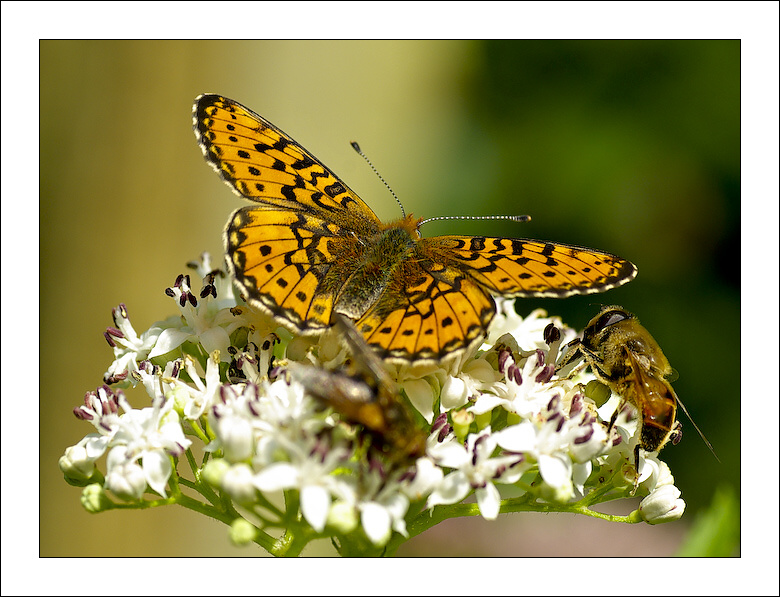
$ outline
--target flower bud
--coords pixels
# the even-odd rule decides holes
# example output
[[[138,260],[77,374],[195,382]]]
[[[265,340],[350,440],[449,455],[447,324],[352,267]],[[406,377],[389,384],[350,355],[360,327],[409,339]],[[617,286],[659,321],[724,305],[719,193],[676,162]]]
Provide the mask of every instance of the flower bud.
[[[225,459],[220,458],[216,459],[213,459],[207,462],[203,469],[202,474],[204,480],[213,487],[221,487],[223,476],[230,467],[230,464]]]
[[[248,465],[241,463],[232,466],[223,474],[221,486],[231,497],[239,503],[253,503],[256,497],[256,490],[253,481],[253,474],[252,470]]]
[[[673,485],[663,485],[654,491],[641,501],[638,512],[642,519],[649,524],[657,524],[671,521],[679,519],[682,515],[685,509],[685,503],[680,497],[681,491]]]
[[[112,506],[111,502],[106,495],[103,488],[100,484],[94,483],[85,487],[82,492],[81,499],[82,506],[90,513],[98,513],[108,509]]]
[[[82,445],[76,445],[67,448],[64,454],[59,460],[59,467],[65,476],[67,480],[73,484],[77,484],[88,481],[92,476],[95,470],[94,461],[87,456],[87,450]]]
[[[348,534],[354,531],[358,525],[358,514],[355,508],[344,500],[339,500],[331,505],[327,517],[327,523],[328,527],[333,529],[336,533],[343,534]]]
[[[238,518],[232,521],[229,534],[230,540],[234,545],[241,546],[251,543],[257,537],[257,528],[244,518]]]

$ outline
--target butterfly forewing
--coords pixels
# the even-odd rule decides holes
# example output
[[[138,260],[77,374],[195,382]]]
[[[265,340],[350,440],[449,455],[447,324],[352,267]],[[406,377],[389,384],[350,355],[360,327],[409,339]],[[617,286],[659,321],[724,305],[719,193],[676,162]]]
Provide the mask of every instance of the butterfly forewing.
[[[424,239],[420,241],[437,260],[455,265],[485,288],[496,294],[507,296],[527,297],[531,296],[560,298],[576,294],[586,294],[602,292],[623,284],[635,277],[637,269],[630,262],[608,253],[576,246],[526,239],[456,236],[443,236]]]
[[[252,111],[233,100],[207,93],[196,100],[193,119],[195,131],[206,159],[234,191],[249,199],[286,209],[299,210],[322,215],[329,214],[333,220],[360,230],[365,226],[376,228],[381,223],[371,209],[331,171],[277,127]]]

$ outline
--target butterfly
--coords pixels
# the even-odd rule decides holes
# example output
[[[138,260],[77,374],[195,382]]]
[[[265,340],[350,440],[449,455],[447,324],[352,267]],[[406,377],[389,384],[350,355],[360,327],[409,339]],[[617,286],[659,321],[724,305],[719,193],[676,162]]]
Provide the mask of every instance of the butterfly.
[[[236,194],[256,202],[232,212],[223,235],[230,272],[249,305],[269,314],[298,334],[317,334],[332,326],[337,312],[349,318],[381,359],[395,363],[434,362],[468,351],[482,341],[497,309],[491,294],[513,297],[558,297],[603,292],[631,281],[638,271],[631,262],[603,251],[538,240],[452,235],[423,238],[418,230],[422,220],[409,215],[383,224],[365,202],[321,162],[280,129],[240,103],[213,93],[198,96],[193,107],[193,128],[205,158]]]

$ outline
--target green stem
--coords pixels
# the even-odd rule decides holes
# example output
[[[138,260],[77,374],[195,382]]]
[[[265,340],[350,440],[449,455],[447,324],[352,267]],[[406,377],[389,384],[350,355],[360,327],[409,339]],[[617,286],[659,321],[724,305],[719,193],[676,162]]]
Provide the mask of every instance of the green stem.
[[[295,525],[295,527],[288,527],[283,536],[276,540],[268,551],[273,555],[279,557],[295,557],[299,556],[308,543],[314,538],[313,531],[309,532],[307,528],[300,525]]]
[[[477,503],[468,503],[466,504],[455,504],[435,507],[432,513],[428,511],[423,511],[413,517],[407,526],[408,538],[395,534],[392,540],[388,543],[387,550],[388,555],[392,555],[402,543],[410,538],[418,535],[447,519],[481,515]],[[530,500],[525,496],[503,500],[499,512],[503,513],[524,512],[538,512],[547,513],[556,512],[580,514],[612,522],[619,522],[633,524],[639,521],[628,516],[606,514],[590,509],[584,501],[567,504],[541,503],[534,500]]]

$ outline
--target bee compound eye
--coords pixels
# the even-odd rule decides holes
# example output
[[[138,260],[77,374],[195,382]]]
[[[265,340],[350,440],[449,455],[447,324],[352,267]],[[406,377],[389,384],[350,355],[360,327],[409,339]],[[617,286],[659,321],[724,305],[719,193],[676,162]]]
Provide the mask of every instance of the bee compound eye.
[[[627,312],[622,310],[614,309],[615,310],[610,310],[601,315],[595,326],[597,333],[613,325],[632,318],[633,316]]]

